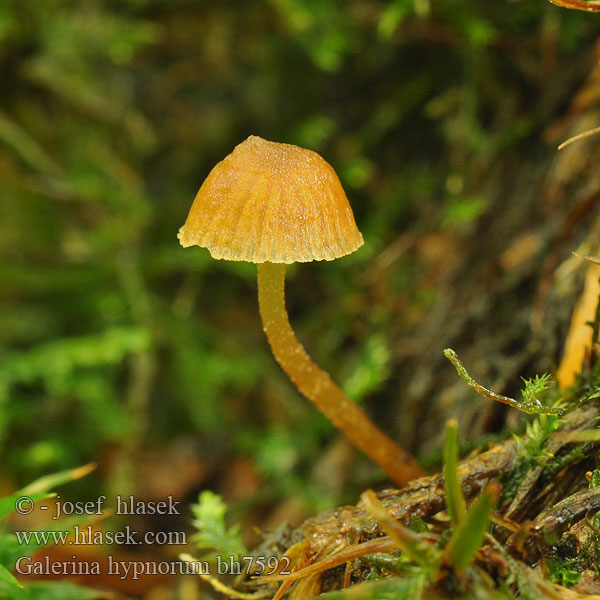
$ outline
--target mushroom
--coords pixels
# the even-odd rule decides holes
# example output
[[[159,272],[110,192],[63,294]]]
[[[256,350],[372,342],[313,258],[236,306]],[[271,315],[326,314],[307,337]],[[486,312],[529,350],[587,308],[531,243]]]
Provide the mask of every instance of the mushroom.
[[[285,306],[284,283],[286,263],[332,260],[353,252],[364,243],[343,188],[333,168],[315,152],[292,145],[267,141],[257,136],[251,136],[212,169],[196,196],[187,219],[178,236],[183,247],[196,245],[207,248],[213,258],[257,263],[259,307],[264,329],[275,358],[301,393],[314,403],[349,440],[381,467],[394,482],[401,485],[423,473],[414,458],[377,428],[358,405],[346,396],[330,377],[313,362],[291,328]]]

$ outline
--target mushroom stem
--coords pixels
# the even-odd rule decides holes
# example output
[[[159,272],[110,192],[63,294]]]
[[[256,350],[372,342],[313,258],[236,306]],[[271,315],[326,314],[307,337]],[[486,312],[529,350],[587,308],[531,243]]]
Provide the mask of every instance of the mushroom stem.
[[[380,466],[397,485],[405,485],[408,481],[424,474],[413,457],[377,428],[357,404],[347,397],[327,373],[320,369],[309,356],[291,328],[285,306],[284,284],[285,276],[285,264],[267,262],[258,264],[258,285],[259,305],[263,326],[275,358],[301,393],[315,404],[319,409],[349,440],[353,444]]]

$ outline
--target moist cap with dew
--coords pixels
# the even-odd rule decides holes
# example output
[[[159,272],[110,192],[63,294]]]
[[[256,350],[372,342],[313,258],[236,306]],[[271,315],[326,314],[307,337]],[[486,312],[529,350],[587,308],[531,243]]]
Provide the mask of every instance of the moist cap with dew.
[[[333,168],[317,153],[294,145],[271,142],[256,136],[250,136],[212,169],[196,196],[187,219],[178,236],[181,244],[185,247],[196,245],[207,248],[213,258],[260,263],[264,262],[285,263],[332,260],[353,252],[364,243],[343,188]]]

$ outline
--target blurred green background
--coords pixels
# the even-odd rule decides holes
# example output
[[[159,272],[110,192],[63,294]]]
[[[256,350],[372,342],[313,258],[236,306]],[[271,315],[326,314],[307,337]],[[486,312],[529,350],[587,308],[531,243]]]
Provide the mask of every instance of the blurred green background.
[[[366,244],[358,253],[333,263],[301,265],[288,270],[288,299],[292,323],[311,354],[388,431],[418,451],[434,434],[418,435],[416,424],[425,419],[428,388],[402,370],[424,319],[445,298],[445,261],[463,247],[486,254],[473,240],[492,227],[501,203],[528,206],[518,226],[538,226],[533,182],[540,180],[555,151],[541,135],[562,115],[592,69],[598,29],[596,16],[562,10],[543,1],[315,0],[198,1],[186,0],[0,0],[0,485],[4,492],[46,473],[92,461],[100,463],[97,473],[70,488],[74,496],[110,491],[155,499],[170,493],[190,502],[203,487],[218,490],[256,521],[267,520],[269,510],[288,500],[296,504],[270,516],[301,516],[355,498],[359,489],[384,481],[381,473],[345,447],[330,425],[294,390],[271,356],[257,314],[255,266],[212,260],[205,249],[181,249],[176,237],[197,190],[213,165],[251,134],[315,149],[333,165],[346,189]],[[507,312],[532,296],[526,282],[519,295],[504,302]],[[534,281],[547,246],[540,245],[527,277]],[[412,354],[414,361],[443,361],[438,350]],[[406,389],[413,399],[413,413],[403,413]],[[451,331],[448,321],[436,331]],[[465,339],[477,338],[476,326]]]

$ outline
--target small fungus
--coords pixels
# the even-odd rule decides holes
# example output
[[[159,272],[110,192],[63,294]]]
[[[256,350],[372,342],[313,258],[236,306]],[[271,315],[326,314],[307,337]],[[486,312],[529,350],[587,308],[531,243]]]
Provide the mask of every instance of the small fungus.
[[[213,258],[257,263],[259,307],[264,329],[275,357],[300,392],[314,403],[351,442],[385,470],[391,479],[401,485],[422,473],[415,460],[374,425],[358,405],[346,396],[330,377],[313,362],[291,328],[285,306],[284,285],[286,263],[332,260],[354,252],[364,243],[343,188],[333,168],[317,153],[293,145],[271,142],[252,135],[214,167],[199,190],[186,221],[178,236],[183,247],[196,245],[207,248]]]

